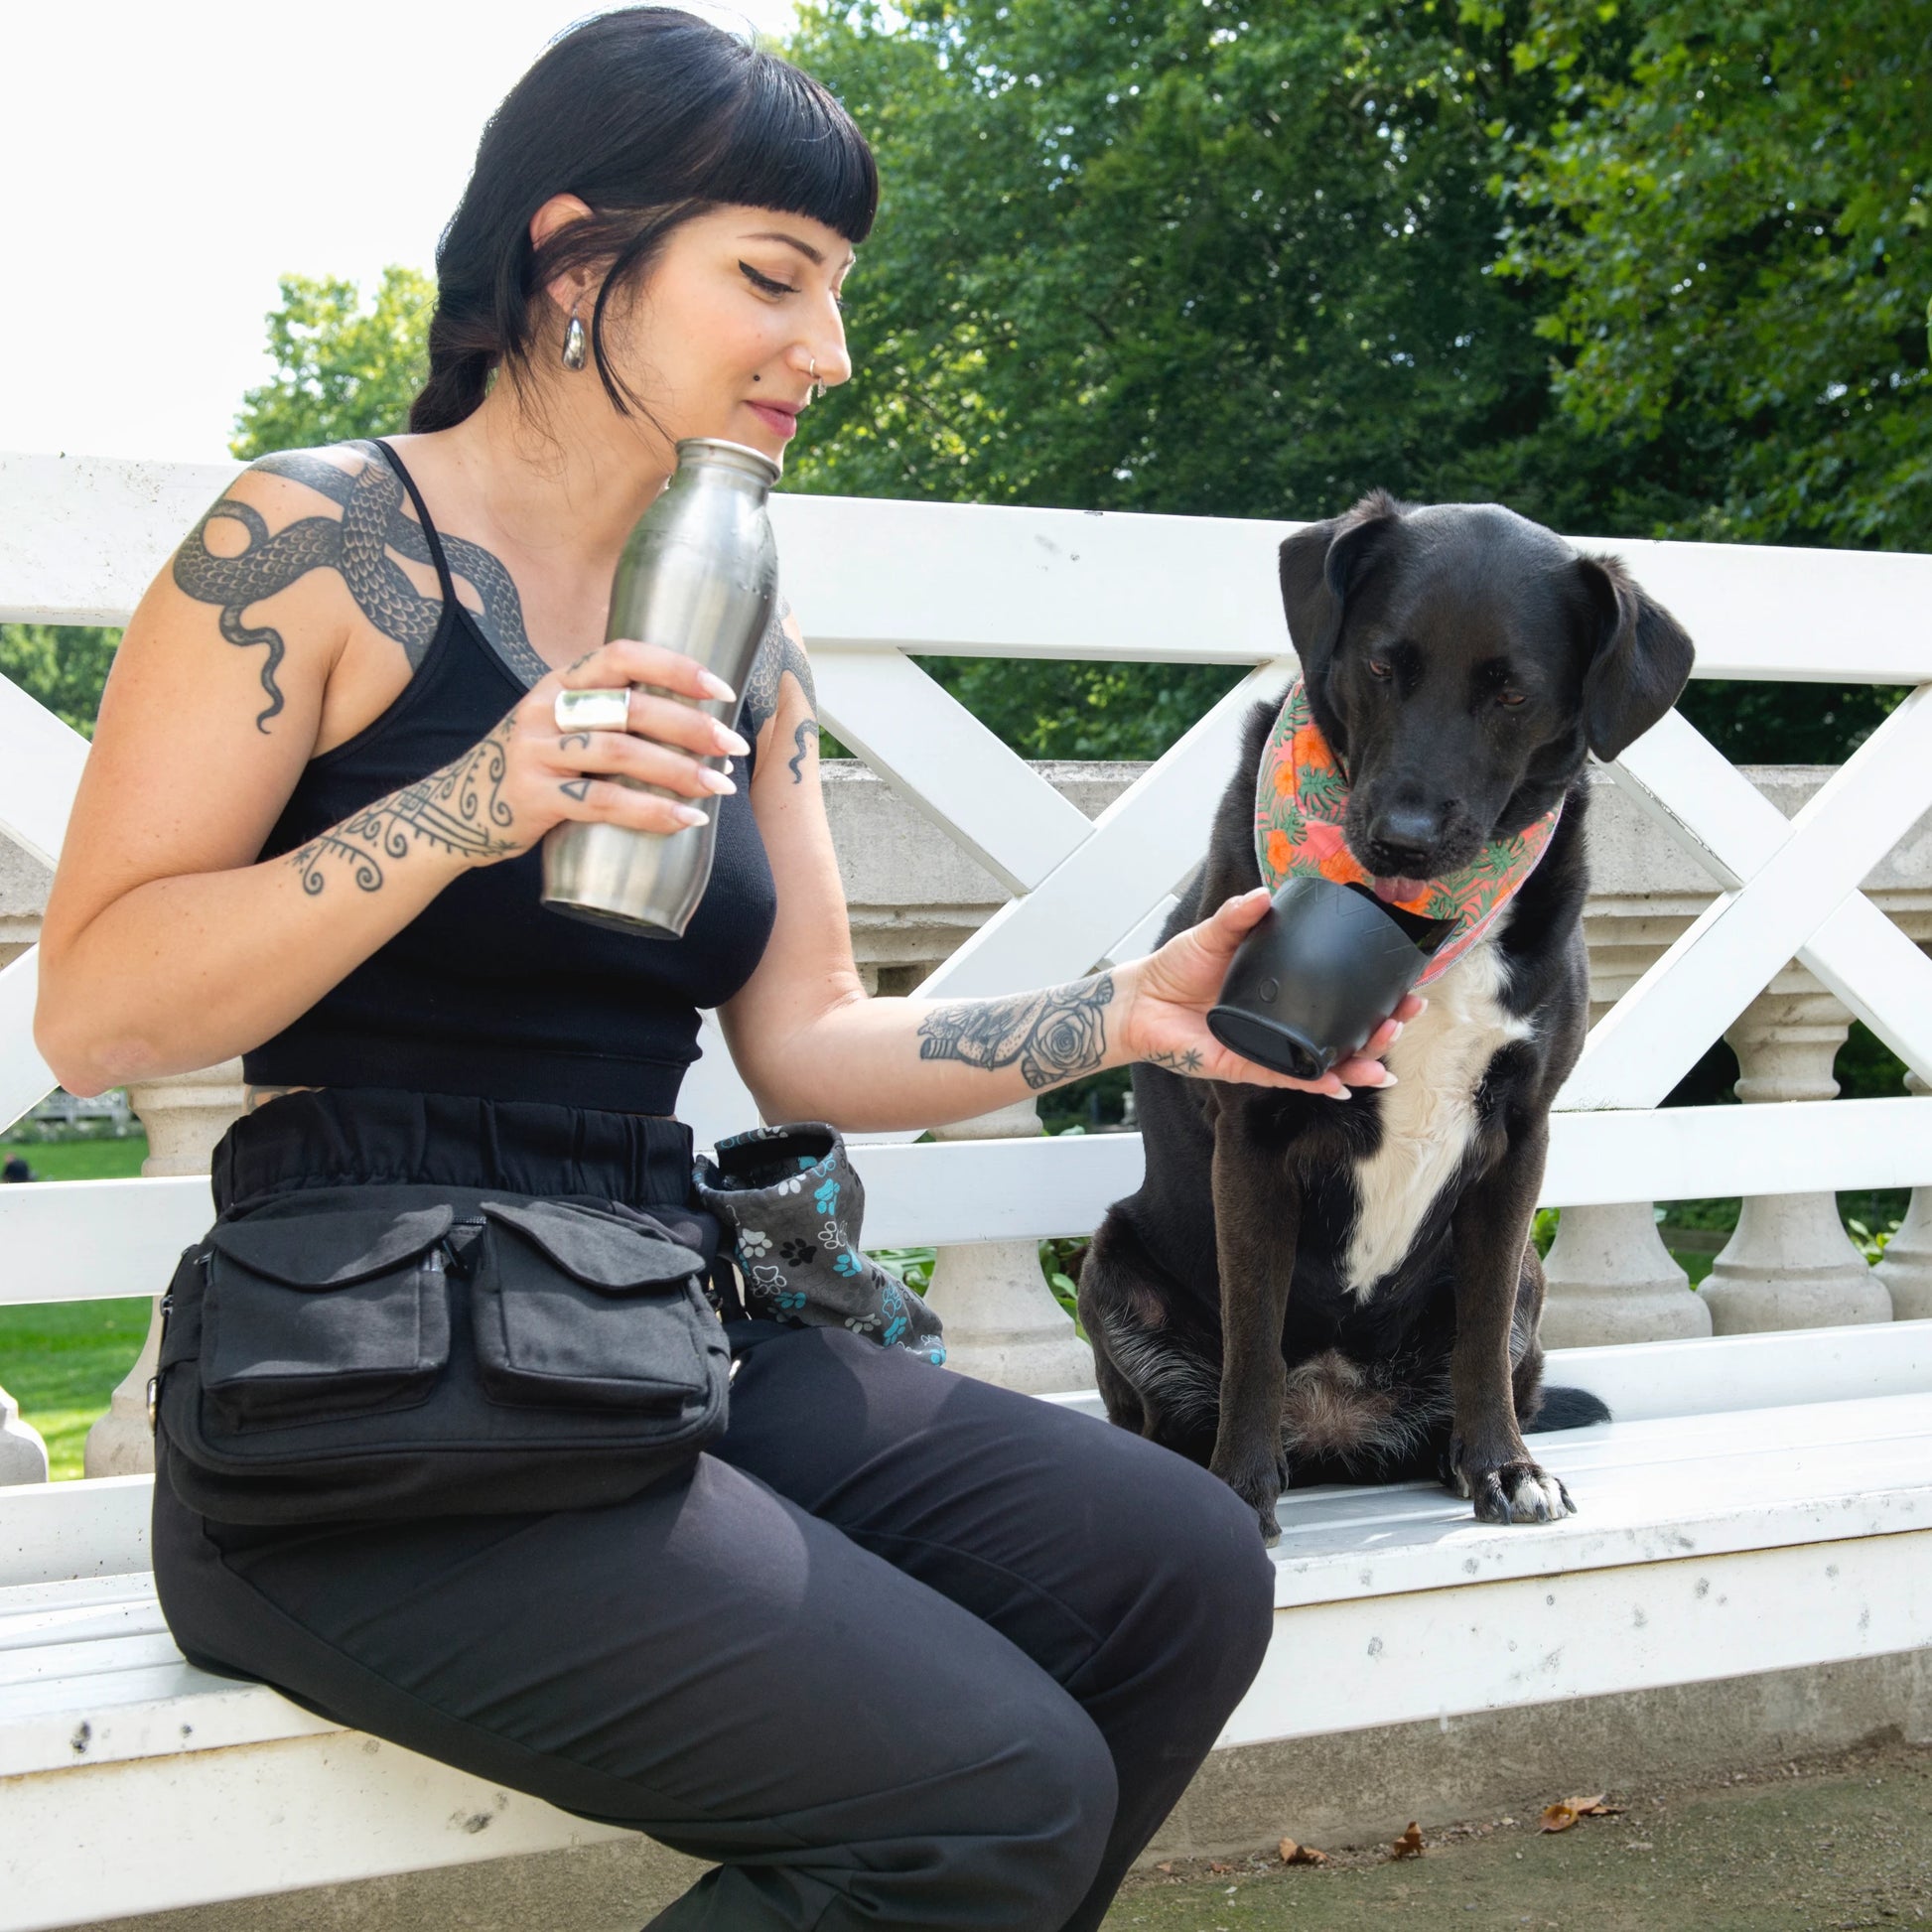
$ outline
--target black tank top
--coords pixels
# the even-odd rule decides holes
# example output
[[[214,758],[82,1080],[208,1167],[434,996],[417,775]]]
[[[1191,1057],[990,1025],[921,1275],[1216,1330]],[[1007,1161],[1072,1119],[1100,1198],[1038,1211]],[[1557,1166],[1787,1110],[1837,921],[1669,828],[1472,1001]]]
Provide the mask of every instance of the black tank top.
[[[750,978],[767,943],[775,912],[775,889],[749,798],[753,759],[735,761],[739,790],[720,801],[715,865],[705,897],[681,941],[653,940],[594,926],[542,908],[540,850],[460,875],[411,922],[281,1033],[243,1056],[245,1078],[256,1084],[382,1087],[653,1114],[673,1113],[683,1072],[698,1056],[699,1009],[727,1001]],[[309,762],[263,848],[263,859],[288,853],[357,810],[455,759],[487,734],[527,691],[456,597],[444,550],[416,484],[387,444],[378,444],[414,503],[437,571],[444,609],[430,647],[397,700],[363,731]],[[781,647],[775,623],[762,648]]]

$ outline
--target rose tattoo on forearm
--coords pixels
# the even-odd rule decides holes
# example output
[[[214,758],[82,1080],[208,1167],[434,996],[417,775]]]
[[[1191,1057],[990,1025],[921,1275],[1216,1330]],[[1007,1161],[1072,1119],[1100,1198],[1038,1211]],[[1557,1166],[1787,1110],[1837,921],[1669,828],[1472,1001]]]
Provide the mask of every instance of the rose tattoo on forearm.
[[[1105,973],[1040,993],[940,1006],[924,1016],[917,1027],[921,1059],[950,1059],[993,1071],[1018,1062],[1029,1086],[1039,1091],[1101,1068],[1106,1054],[1105,1011],[1114,998],[1111,974]]]

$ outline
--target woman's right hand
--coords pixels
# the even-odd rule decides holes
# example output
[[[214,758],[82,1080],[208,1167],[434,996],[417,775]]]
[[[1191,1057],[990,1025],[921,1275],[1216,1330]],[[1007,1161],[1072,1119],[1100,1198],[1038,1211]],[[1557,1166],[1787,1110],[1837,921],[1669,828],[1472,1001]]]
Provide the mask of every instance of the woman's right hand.
[[[510,834],[480,861],[488,864],[528,849],[556,824],[569,820],[612,823],[647,833],[674,833],[702,823],[707,814],[697,801],[737,790],[730,775],[700,761],[704,758],[745,758],[751,749],[742,737],[691,702],[731,702],[737,694],[690,656],[658,645],[627,639],[612,641],[540,681],[491,735],[502,748],[503,769],[494,789],[510,816]],[[625,728],[562,731],[556,719],[556,701],[565,691],[620,690],[629,687]],[[637,790],[620,779],[663,789]]]

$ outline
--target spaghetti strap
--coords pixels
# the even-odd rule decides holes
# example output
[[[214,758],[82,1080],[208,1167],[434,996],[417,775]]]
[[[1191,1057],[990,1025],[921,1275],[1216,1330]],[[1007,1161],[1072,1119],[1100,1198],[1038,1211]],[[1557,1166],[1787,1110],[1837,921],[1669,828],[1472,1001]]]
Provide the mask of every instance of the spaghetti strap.
[[[372,439],[403,485],[413,505],[426,538],[431,558],[437,571],[440,589],[446,610],[460,610],[443,544],[416,483],[395,451],[386,440]]]

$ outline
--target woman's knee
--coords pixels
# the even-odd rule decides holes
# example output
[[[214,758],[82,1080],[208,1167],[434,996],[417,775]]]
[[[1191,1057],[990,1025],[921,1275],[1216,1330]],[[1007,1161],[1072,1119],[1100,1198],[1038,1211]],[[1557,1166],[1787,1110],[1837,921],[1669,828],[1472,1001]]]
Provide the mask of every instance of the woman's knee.
[[[1044,1706],[1036,1724],[1004,1760],[1001,1793],[990,1808],[995,1821],[982,1829],[969,1860],[981,1868],[971,1881],[977,1895],[1011,1900],[1010,1924],[1031,1932],[1064,1923],[1090,1888],[1103,1859],[1116,1814],[1118,1791],[1116,1769],[1108,1744],[1087,1715],[1070,1699]]]
[[[1253,1511],[1221,1479],[1171,1451],[1141,1457],[1130,1473],[1134,1506],[1122,1515],[1117,1532],[1127,1545],[1120,1560],[1131,1566],[1135,1590],[1200,1666],[1228,1682],[1237,1697],[1261,1663],[1272,1626],[1276,1568],[1257,1531]]]

